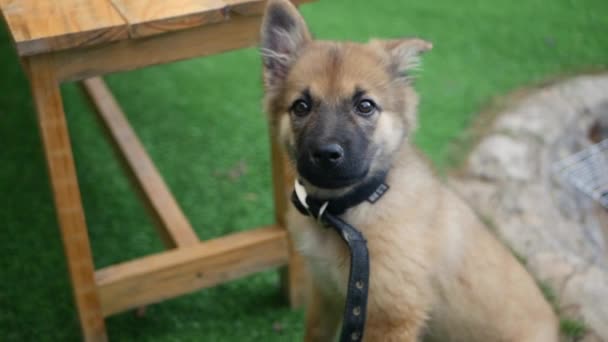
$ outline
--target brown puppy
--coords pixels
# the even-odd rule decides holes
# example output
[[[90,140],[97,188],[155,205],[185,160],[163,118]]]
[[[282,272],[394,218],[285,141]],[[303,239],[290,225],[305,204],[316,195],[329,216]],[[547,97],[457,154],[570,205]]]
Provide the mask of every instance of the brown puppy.
[[[409,142],[416,125],[416,108],[418,100],[407,72],[416,66],[421,53],[430,49],[432,44],[418,39],[372,41],[366,44],[312,40],[304,20],[288,0],[270,0],[262,29],[262,48],[266,93],[265,104],[271,120],[309,195],[330,200],[345,193],[379,173],[388,172],[386,182],[391,188],[375,205],[365,202],[348,210],[342,217],[366,236],[371,259],[371,270],[367,322],[364,341],[415,341],[424,336],[425,340],[450,341],[558,341],[557,320],[532,278],[510,253],[483,226],[466,204],[438,181],[429,166]],[[339,330],[349,270],[349,252],[335,231],[319,226],[316,221],[291,208],[289,228],[298,250],[305,256],[312,272],[312,293],[307,314],[306,341],[332,341]]]

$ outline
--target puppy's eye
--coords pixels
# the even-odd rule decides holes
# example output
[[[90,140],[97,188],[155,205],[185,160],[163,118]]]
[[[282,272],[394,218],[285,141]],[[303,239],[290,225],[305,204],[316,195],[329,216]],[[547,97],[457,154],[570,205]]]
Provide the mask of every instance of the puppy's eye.
[[[302,99],[297,99],[292,105],[290,111],[295,115],[301,117],[305,116],[309,114],[311,110],[311,108],[310,104],[306,101]]]
[[[373,101],[365,99],[360,101],[359,101],[356,106],[356,110],[359,115],[364,116],[369,116],[373,114],[376,109],[376,105]]]

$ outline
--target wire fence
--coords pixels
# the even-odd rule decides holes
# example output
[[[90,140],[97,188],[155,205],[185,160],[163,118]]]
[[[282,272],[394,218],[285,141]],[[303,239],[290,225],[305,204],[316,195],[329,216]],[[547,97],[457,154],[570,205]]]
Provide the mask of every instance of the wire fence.
[[[608,209],[608,138],[598,143],[590,146],[554,164],[553,169],[554,173],[562,180],[572,185],[577,189],[593,199],[599,202],[603,207]]]

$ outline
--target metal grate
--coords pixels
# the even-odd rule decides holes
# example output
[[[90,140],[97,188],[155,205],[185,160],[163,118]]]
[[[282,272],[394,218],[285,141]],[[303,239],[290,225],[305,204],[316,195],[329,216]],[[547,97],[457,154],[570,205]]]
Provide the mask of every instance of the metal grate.
[[[558,162],[554,166],[554,172],[563,180],[573,185],[579,190],[600,203],[603,207],[608,208],[608,138],[597,144],[592,145]]]

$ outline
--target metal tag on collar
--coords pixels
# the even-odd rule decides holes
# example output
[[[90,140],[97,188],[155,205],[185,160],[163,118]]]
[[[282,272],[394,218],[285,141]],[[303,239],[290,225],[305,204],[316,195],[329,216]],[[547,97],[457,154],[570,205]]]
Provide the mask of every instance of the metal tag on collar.
[[[381,183],[372,194],[368,197],[367,201],[372,204],[374,204],[389,190],[389,186],[385,183]]]

